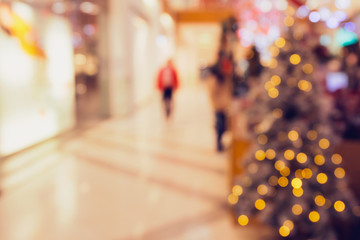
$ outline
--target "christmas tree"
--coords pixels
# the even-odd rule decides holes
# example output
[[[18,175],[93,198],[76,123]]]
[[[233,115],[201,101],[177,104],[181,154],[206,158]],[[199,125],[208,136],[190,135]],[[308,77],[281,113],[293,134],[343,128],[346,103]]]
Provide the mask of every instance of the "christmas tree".
[[[254,139],[256,143],[253,151],[245,161],[246,174],[239,177],[238,181],[228,199],[237,213],[239,225],[245,226],[254,218],[274,226],[282,237],[292,239],[343,239],[344,233],[338,233],[340,228],[334,227],[340,223],[352,223],[359,220],[354,216],[359,213],[359,209],[346,182],[345,170],[341,167],[342,157],[332,151],[333,147],[338,139],[332,128],[329,115],[332,105],[323,98],[324,93],[320,90],[316,73],[319,63],[312,51],[312,36],[294,37],[290,30],[288,36],[279,38],[270,49],[273,56],[260,80],[259,87],[263,88],[247,112],[249,120],[249,127],[255,134]],[[346,239],[350,239],[351,229]]]

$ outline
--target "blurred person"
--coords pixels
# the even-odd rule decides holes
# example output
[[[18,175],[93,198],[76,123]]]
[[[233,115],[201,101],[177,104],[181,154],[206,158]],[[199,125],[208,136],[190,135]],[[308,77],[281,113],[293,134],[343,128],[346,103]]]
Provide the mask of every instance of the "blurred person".
[[[227,112],[230,105],[232,94],[232,79],[233,69],[234,65],[232,55],[227,56],[224,51],[220,51],[219,53],[217,62],[210,68],[210,71],[214,77],[210,79],[209,84],[209,92],[210,98],[215,114],[216,145],[218,153],[224,150],[224,146],[222,140],[223,136],[227,129],[228,121]]]
[[[163,97],[163,102],[166,116],[167,120],[170,116],[172,112],[173,105],[173,101],[172,100],[174,91],[178,88],[178,78],[177,73],[173,64],[173,60],[169,59],[164,67],[161,68],[158,74],[157,81],[157,86],[160,91],[162,91]]]

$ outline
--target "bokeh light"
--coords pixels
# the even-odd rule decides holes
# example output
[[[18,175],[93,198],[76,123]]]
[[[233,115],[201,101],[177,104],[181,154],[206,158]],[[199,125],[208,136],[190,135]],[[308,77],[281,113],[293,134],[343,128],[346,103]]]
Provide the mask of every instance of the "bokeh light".
[[[313,73],[314,68],[313,67],[311,64],[305,64],[302,69],[304,73],[309,74]]]
[[[266,206],[266,204],[264,200],[263,199],[260,199],[256,200],[255,204],[255,208],[258,210],[263,210]]]
[[[326,199],[321,195],[317,195],[314,200],[316,205],[322,207],[320,206],[324,206],[326,202]]]
[[[280,177],[278,181],[279,186],[284,187],[286,187],[287,186],[289,182],[287,178],[285,177]]]
[[[296,65],[297,65],[301,62],[301,58],[300,55],[296,54],[294,54],[290,56],[290,60],[291,64]]]
[[[294,130],[292,130],[288,133],[288,137],[291,141],[295,141],[298,140],[299,136],[298,132]]]
[[[343,212],[345,209],[345,203],[341,201],[336,201],[334,204],[334,209],[338,212]]]
[[[311,222],[315,222],[314,223],[319,221],[320,219],[320,215],[317,211],[313,211],[309,213],[309,219]]]
[[[241,196],[243,192],[243,188],[241,186],[237,185],[233,187],[232,191],[235,196]]]
[[[263,161],[265,159],[266,155],[264,151],[262,150],[258,150],[257,152],[256,150],[255,157],[256,159],[260,161]]]
[[[278,97],[279,96],[279,92],[276,88],[273,88],[269,89],[268,93],[270,98],[273,98],[274,99]]]
[[[334,174],[336,177],[340,179],[344,178],[346,174],[344,169],[342,168],[337,168],[336,170],[335,168]]]
[[[280,170],[280,174],[285,177],[289,176],[291,172],[290,169],[291,168],[285,167],[284,168]]]
[[[298,162],[303,164],[306,163],[308,158],[306,154],[304,153],[298,153],[296,158]]]
[[[304,192],[302,188],[294,188],[292,191],[294,196],[297,197],[301,197],[302,196]]]
[[[297,216],[302,214],[303,210],[302,206],[298,204],[296,204],[292,207],[292,211],[294,215],[298,215]]]
[[[281,226],[279,230],[279,234],[283,237],[286,237],[290,235],[290,231],[289,227],[285,226]]]
[[[320,155],[316,155],[314,159],[315,164],[319,166],[321,166],[325,164],[325,158],[324,156],[319,154]]]
[[[323,184],[325,184],[328,180],[328,178],[326,174],[324,173],[320,173],[317,175],[317,179],[318,183]]]
[[[281,80],[280,76],[276,75],[274,75],[273,77],[272,75],[270,82],[271,80],[271,83],[275,86],[277,86],[281,84]]]
[[[234,195],[235,194],[230,194],[228,197],[228,202],[232,205],[233,205],[237,204],[239,199],[238,196]]]
[[[276,156],[276,152],[272,149],[268,149],[265,154],[266,154],[266,158],[270,159],[268,160],[273,160]]]
[[[314,130],[310,130],[309,132],[308,130],[307,137],[308,139],[314,141],[317,139],[318,135],[318,133]]]
[[[302,181],[298,178],[294,178],[291,182],[292,187],[297,189],[302,187]]]
[[[283,38],[282,37],[278,38],[275,42],[275,44],[278,48],[282,48],[285,47],[286,43],[286,40]]]
[[[331,159],[334,164],[336,165],[340,165],[342,162],[342,156],[339,154],[333,154]]]
[[[268,142],[268,139],[266,135],[262,134],[258,136],[257,140],[259,144],[264,145]]]
[[[321,149],[325,149],[324,150],[329,148],[330,144],[329,140],[324,138],[320,140],[319,142],[319,146]]]
[[[298,84],[299,89],[303,91],[308,92],[312,90],[312,84],[308,81],[304,80],[300,80]]]
[[[276,170],[280,171],[286,167],[286,165],[283,161],[279,160],[277,161],[276,161],[274,165]]]
[[[286,150],[284,153],[284,156],[286,160],[293,160],[295,157],[295,155],[294,151],[293,151],[289,149],[290,150]]]
[[[303,178],[308,179],[310,179],[311,178],[313,174],[311,169],[307,168],[306,168],[302,170],[302,174]]]
[[[268,187],[265,185],[262,184],[258,186],[257,191],[259,194],[264,196],[265,195],[268,193]]]
[[[244,226],[248,225],[249,222],[249,218],[245,215],[241,215],[240,217],[239,215],[238,222],[241,226]]]

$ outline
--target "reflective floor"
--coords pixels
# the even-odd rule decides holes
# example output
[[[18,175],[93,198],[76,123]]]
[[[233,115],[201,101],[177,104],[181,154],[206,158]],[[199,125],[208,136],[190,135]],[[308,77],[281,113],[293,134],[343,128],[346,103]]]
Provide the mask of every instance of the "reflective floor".
[[[227,207],[226,200],[228,189],[228,155],[216,153],[213,128],[213,118],[205,90],[200,88],[182,90],[177,93],[174,117],[168,121],[164,120],[159,95],[132,116],[124,118],[106,120],[90,128],[73,133],[61,140],[52,140],[7,160],[3,166],[3,176],[2,183],[5,189],[0,199],[0,240],[75,240],[180,239],[249,240],[268,239],[269,231],[263,227],[253,226],[242,228],[236,225]]]

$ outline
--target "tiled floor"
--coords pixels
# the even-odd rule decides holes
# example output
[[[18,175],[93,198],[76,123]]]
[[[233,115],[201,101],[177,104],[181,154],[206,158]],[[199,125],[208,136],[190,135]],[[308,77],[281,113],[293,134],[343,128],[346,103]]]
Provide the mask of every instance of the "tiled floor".
[[[227,206],[226,201],[228,187],[228,160],[226,154],[217,154],[214,150],[215,145],[211,110],[205,92],[201,88],[183,90],[177,94],[174,118],[167,122],[163,118],[160,100],[152,102],[131,117],[107,120],[93,127],[60,141],[56,139],[48,142],[11,159],[2,167],[10,169],[15,167],[11,165],[25,157],[31,158],[29,166],[4,176],[2,182],[5,188],[4,194],[0,199],[0,240],[103,240],[148,239],[195,240],[259,240],[267,239],[268,231],[258,226],[251,226],[244,228],[235,225]]]

